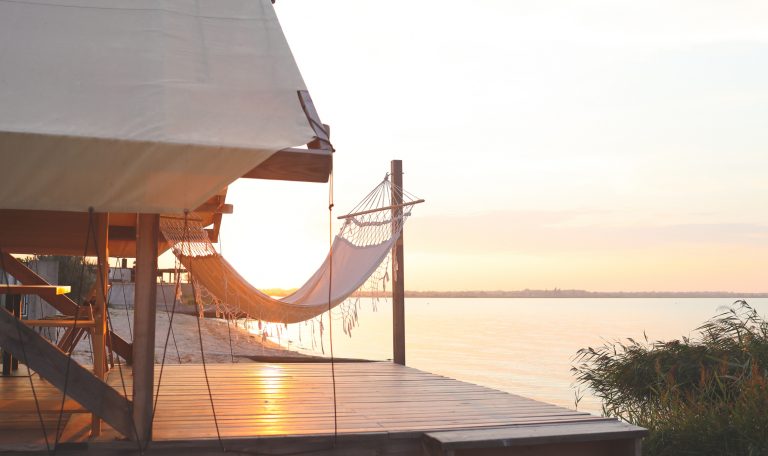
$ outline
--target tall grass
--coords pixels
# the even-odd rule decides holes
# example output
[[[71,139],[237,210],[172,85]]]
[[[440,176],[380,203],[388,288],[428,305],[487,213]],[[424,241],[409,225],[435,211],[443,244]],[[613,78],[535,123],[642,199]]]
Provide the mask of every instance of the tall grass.
[[[588,387],[603,402],[603,413],[649,429],[651,434],[644,440],[644,455],[768,455],[768,331],[768,323],[744,301],[736,301],[732,307],[701,325],[695,338],[669,341],[627,340],[579,350],[572,369],[579,385]]]

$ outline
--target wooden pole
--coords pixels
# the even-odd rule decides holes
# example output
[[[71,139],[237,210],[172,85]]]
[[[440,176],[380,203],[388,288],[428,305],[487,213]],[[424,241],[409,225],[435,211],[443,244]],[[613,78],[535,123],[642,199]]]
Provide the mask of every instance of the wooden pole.
[[[393,326],[393,359],[395,363],[405,365],[405,349],[404,274],[404,248],[403,233],[400,229],[400,234],[392,250]],[[403,210],[402,205],[403,198],[402,191],[402,160],[392,160],[391,165],[391,179],[392,186],[391,199],[393,220],[401,220]]]
[[[139,214],[137,234],[134,315],[133,372],[133,416],[138,438],[142,441],[149,441],[153,437],[151,428],[154,370],[156,294],[158,245],[159,231],[159,214]]]
[[[21,302],[22,296],[19,294],[8,294],[5,298],[5,309],[15,317],[15,318],[20,319],[21,313]],[[3,350],[2,359],[2,376],[11,376],[13,371],[17,370],[18,363],[18,359],[7,350]]]
[[[108,248],[108,237],[109,217],[107,213],[95,214],[95,242],[98,254],[97,261],[95,292],[95,305],[93,309],[93,318],[95,324],[92,335],[94,374],[99,380],[104,380],[107,372],[106,355],[107,316],[106,301],[107,296],[109,259]],[[92,422],[91,426],[92,436],[98,436],[101,432],[101,421],[96,414],[92,414]]]

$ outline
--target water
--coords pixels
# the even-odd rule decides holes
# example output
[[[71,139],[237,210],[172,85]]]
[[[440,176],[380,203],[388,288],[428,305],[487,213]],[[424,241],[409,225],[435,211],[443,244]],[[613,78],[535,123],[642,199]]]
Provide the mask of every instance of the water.
[[[708,298],[660,299],[656,298],[604,299],[412,298],[406,300],[406,365],[435,373],[568,407],[574,408],[573,378],[570,371],[573,357],[578,349],[628,337],[642,339],[644,331],[650,340],[666,340],[695,335],[695,328],[734,302],[731,298]],[[344,334],[339,311],[334,314],[334,354],[338,357],[377,359],[391,359],[391,305],[382,301],[375,312],[369,300],[362,299],[358,325],[350,337]],[[312,349],[311,324],[291,325],[280,341],[292,349],[316,353],[321,352],[319,345]],[[579,405],[579,409],[599,414],[600,401],[586,393]],[[768,312],[768,299],[753,299],[748,302],[764,316]],[[329,355],[329,342],[326,329],[323,344],[325,355]],[[320,332],[316,322],[314,332]]]

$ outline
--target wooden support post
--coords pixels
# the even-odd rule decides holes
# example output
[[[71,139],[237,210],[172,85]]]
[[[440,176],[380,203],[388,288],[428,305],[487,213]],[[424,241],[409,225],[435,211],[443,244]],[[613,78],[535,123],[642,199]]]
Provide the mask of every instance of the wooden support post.
[[[152,437],[152,409],[154,370],[157,265],[159,230],[159,214],[140,214],[138,218],[137,241],[134,314],[133,373],[133,415],[138,437],[142,441],[149,441]]]
[[[106,299],[107,295],[109,258],[108,251],[108,239],[109,215],[105,213],[95,214],[95,241],[97,256],[97,262],[95,292],[95,306],[93,310],[94,329],[92,335],[94,374],[99,380],[105,380],[107,371],[106,354],[107,316]],[[91,429],[92,436],[98,436],[101,432],[101,421],[97,415],[93,413]]]
[[[392,265],[393,341],[393,359],[395,363],[405,365],[405,316],[404,307],[405,303],[404,294],[404,248],[403,233],[400,229],[400,234],[392,251]],[[401,220],[403,211],[402,204],[403,200],[402,189],[402,160],[392,160],[391,165],[391,179],[392,186],[391,199],[393,220]]]
[[[8,294],[5,298],[5,309],[19,320],[21,313],[21,302],[22,296],[17,294]],[[2,358],[2,376],[10,376],[18,367],[18,359],[12,355],[9,351],[3,349]]]

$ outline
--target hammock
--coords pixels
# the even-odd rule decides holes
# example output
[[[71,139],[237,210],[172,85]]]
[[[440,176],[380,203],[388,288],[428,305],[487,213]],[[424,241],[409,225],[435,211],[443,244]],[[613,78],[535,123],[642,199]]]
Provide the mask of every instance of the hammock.
[[[275,299],[261,292],[250,284],[214,249],[204,228],[199,222],[172,217],[161,217],[160,226],[162,233],[172,245],[172,251],[182,264],[191,274],[193,280],[213,297],[218,307],[234,313],[238,311],[261,321],[279,323],[294,323],[308,320],[338,305],[362,286],[388,256],[399,236],[405,221],[410,215],[413,204],[423,202],[398,188],[393,188],[387,176],[360,204],[347,215],[338,218],[345,220],[332,245],[331,250],[320,267],[301,288],[285,298]],[[402,196],[403,204],[390,206],[392,191]]]

